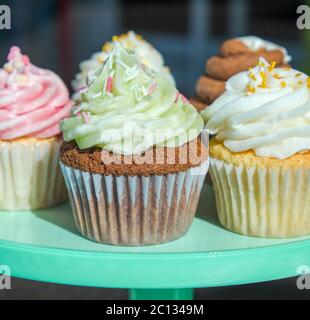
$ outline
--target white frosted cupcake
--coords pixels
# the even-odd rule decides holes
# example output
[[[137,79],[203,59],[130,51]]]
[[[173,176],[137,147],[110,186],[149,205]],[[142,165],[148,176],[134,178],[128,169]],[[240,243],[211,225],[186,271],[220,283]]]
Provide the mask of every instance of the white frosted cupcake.
[[[134,32],[130,30],[128,33],[120,36],[114,36],[112,42],[107,42],[103,47],[101,52],[94,53],[90,59],[81,62],[80,67],[80,71],[75,77],[72,83],[72,87],[76,92],[85,87],[88,74],[90,71],[95,69],[107,59],[109,53],[113,48],[113,42],[116,42],[120,43],[123,47],[129,50],[132,50],[136,52],[141,62],[150,68],[157,72],[163,72],[171,82],[175,86],[175,80],[171,73],[169,68],[165,66],[164,58],[159,51],[155,49],[152,45]],[[80,95],[78,93],[74,95],[75,100],[79,100]]]
[[[230,79],[226,85],[226,92],[202,113],[206,121],[209,132],[217,137],[210,143],[211,174],[216,196],[219,219],[223,226],[232,231],[246,235],[265,237],[292,237],[310,234],[310,90],[309,76],[290,68],[274,68],[261,58],[259,65],[251,71],[240,73]]]

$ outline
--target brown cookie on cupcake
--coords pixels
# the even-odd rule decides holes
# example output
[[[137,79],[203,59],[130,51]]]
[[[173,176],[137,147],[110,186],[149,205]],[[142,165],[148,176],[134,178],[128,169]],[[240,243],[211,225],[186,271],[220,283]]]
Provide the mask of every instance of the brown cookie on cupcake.
[[[207,60],[206,64],[205,75],[202,75],[198,80],[196,86],[196,98],[192,101],[196,108],[200,111],[208,105],[215,101],[225,90],[225,82],[234,75],[240,72],[248,70],[248,69],[256,66],[260,57],[264,58],[267,62],[271,63],[273,62],[280,67],[288,65],[292,58],[288,54],[286,49],[273,43],[254,36],[246,36],[227,40],[221,45],[219,54],[214,56]]]
[[[69,192],[70,199],[77,226],[82,235],[89,239],[106,244],[131,246],[148,245],[162,243],[177,239],[186,233],[192,223],[208,166],[208,158],[207,149],[200,138],[204,123],[202,117],[183,95],[181,95],[164,74],[154,72],[141,63],[137,55],[133,51],[128,51],[118,43],[114,43],[114,47],[105,63],[89,74],[87,88],[82,95],[82,103],[74,107],[72,116],[61,124],[65,141],[61,153],[61,166]]]

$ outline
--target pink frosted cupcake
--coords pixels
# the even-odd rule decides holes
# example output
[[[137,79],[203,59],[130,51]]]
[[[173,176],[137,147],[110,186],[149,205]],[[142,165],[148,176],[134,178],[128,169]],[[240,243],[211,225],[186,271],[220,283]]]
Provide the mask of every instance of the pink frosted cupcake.
[[[53,72],[39,68],[31,64],[28,56],[22,54],[19,48],[12,47],[8,56],[8,61],[0,71],[0,210],[21,210],[45,208],[59,204],[66,200],[65,188],[58,164],[59,150],[62,138],[60,134],[59,121],[68,116],[72,105],[67,88],[60,78]]]

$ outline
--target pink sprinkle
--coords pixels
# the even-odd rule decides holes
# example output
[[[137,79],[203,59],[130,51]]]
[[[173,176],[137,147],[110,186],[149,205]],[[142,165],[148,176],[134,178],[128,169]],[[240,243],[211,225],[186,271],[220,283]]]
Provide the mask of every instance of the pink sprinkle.
[[[23,55],[23,59],[22,57],[23,62],[26,66],[30,64],[30,59],[28,55]]]
[[[87,113],[86,112],[82,112],[82,114],[81,115],[85,123],[85,124],[89,123],[89,117]]]
[[[175,103],[177,103],[179,99],[180,95],[179,91],[178,93],[177,91],[176,100],[175,98]]]
[[[107,84],[106,89],[107,92],[112,92],[113,83],[113,79],[110,75],[107,80]]]
[[[151,95],[154,93],[157,87],[157,83],[155,83],[150,86],[148,94]]]

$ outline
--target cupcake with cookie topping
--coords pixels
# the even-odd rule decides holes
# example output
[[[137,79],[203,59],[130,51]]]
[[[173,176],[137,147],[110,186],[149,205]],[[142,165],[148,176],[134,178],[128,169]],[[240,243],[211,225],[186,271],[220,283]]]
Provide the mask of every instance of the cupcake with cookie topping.
[[[270,64],[265,60],[261,58],[258,66],[250,71],[237,74],[226,83],[226,92],[202,113],[206,121],[208,131],[216,137],[210,142],[211,174],[216,196],[219,218],[222,225],[228,229],[241,234],[262,237],[294,237],[310,234],[310,81],[308,76],[301,72],[290,68],[275,68],[275,63]]]
[[[165,66],[164,58],[159,51],[154,48],[151,44],[142,38],[142,36],[138,35],[133,31],[129,31],[128,33],[118,36],[114,36],[112,42],[106,42],[102,48],[102,51],[94,53],[90,59],[85,61],[81,62],[80,67],[80,72],[76,75],[72,85],[76,93],[74,96],[75,100],[79,101],[80,97],[79,91],[83,89],[86,84],[86,80],[90,71],[98,67],[108,58],[109,54],[113,49],[113,42],[117,42],[127,49],[135,51],[139,57],[140,61],[147,66],[157,72],[163,72],[171,82],[175,86],[175,80],[171,73],[169,68]]]
[[[200,137],[203,127],[203,119],[185,97],[178,92],[165,75],[153,71],[143,64],[135,53],[127,50],[118,43],[114,43],[113,49],[105,63],[89,75],[87,88],[82,94],[82,102],[74,107],[72,116],[61,123],[65,141],[61,153],[61,165],[68,189],[77,227],[84,237],[105,244],[133,246],[157,244],[174,240],[185,234],[193,221],[200,193],[208,166],[207,150]]]
[[[240,72],[248,70],[248,69],[256,66],[261,56],[270,63],[274,60],[278,66],[286,66],[291,61],[291,57],[285,48],[279,45],[260,38],[255,36],[244,36],[237,38],[229,39],[223,42],[217,55],[211,57],[207,60],[205,68],[205,74],[198,79],[196,86],[196,97],[192,98],[191,101],[199,111],[201,111],[214,102],[218,97],[224,93],[225,89],[225,82],[234,75]]]
[[[51,71],[38,68],[31,63],[29,57],[22,54],[19,48],[12,47],[8,56],[8,61],[0,71],[0,210],[22,210],[46,208],[56,205],[65,201],[67,197],[63,180],[58,163],[59,151],[62,140],[59,126],[59,122],[70,114],[71,104],[67,88],[59,77]]]

